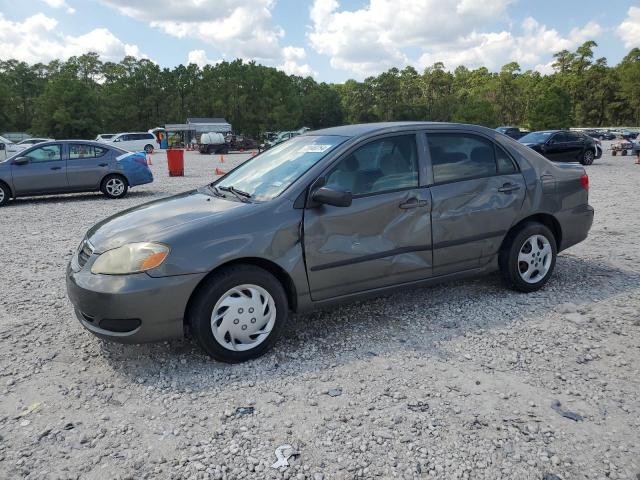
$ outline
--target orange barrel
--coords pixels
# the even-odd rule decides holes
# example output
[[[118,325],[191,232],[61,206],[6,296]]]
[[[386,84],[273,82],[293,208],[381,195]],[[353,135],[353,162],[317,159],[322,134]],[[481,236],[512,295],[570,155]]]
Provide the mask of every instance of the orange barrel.
[[[184,149],[168,149],[167,152],[168,168],[170,176],[184,176]]]

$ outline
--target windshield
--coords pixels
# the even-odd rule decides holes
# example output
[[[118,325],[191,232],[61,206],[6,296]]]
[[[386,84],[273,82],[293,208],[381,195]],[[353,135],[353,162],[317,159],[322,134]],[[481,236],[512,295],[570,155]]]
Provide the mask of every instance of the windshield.
[[[336,136],[299,136],[266,151],[245,163],[218,181],[215,186],[222,189],[232,187],[237,190],[250,194],[253,199],[259,201],[267,201],[279,195],[310,168],[337,146],[346,141],[348,137]]]
[[[550,137],[554,132],[533,132],[526,135],[518,140],[522,143],[545,143]]]
[[[288,137],[288,132],[283,132],[279,134],[278,134],[276,138],[276,140],[282,140]]]

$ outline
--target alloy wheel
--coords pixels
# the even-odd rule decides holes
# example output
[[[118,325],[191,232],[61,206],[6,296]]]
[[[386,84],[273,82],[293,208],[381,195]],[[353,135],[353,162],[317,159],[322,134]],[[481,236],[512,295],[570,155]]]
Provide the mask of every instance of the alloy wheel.
[[[112,178],[107,181],[105,186],[106,190],[110,195],[115,197],[120,196],[124,192],[125,186],[124,182],[119,178]]]
[[[215,340],[224,348],[234,351],[245,351],[253,349],[267,339],[276,322],[276,310],[275,303],[270,293],[262,287],[251,284],[243,284],[228,290],[215,304],[211,317],[211,327]]]
[[[2,204],[4,202],[5,198],[5,192],[3,188],[0,188],[0,204]]]
[[[535,284],[545,278],[551,266],[553,258],[553,252],[549,240],[543,235],[537,234],[531,236],[525,241],[520,249],[518,257],[518,271],[522,280],[531,284]]]

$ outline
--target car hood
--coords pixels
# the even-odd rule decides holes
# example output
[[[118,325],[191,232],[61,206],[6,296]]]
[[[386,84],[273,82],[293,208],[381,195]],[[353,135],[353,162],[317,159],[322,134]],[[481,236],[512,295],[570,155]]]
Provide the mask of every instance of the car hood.
[[[170,238],[178,232],[186,229],[195,228],[203,222],[214,220],[222,220],[239,213],[244,209],[254,209],[258,204],[244,203],[230,199],[219,198],[207,194],[200,190],[195,190],[148,203],[123,211],[104,220],[92,227],[87,233],[87,238],[91,243],[98,254],[128,243],[150,241],[170,243]]]

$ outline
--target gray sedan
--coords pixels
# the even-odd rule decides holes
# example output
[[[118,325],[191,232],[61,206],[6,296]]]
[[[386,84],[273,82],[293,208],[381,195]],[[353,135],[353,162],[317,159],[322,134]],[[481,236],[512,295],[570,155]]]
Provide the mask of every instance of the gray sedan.
[[[116,147],[93,141],[75,140],[64,140],[60,141],[45,141],[23,150],[0,162],[0,206],[7,204],[12,197],[78,192],[100,191],[109,198],[123,198],[130,187],[152,182],[153,176],[148,166],[144,153],[134,154],[122,150]]]
[[[208,186],[133,208],[100,222],[88,231],[67,269],[67,289],[80,323],[99,337],[121,342],[137,343],[182,337],[186,329],[211,357],[232,363],[256,357],[270,348],[285,328],[290,312],[305,312],[339,302],[384,294],[392,289],[452,280],[501,270],[506,286],[525,293],[541,289],[552,275],[557,253],[587,238],[595,214],[588,203],[588,176],[579,164],[554,164],[520,143],[490,129],[466,125],[408,122],[344,126],[306,133],[258,155]]]

